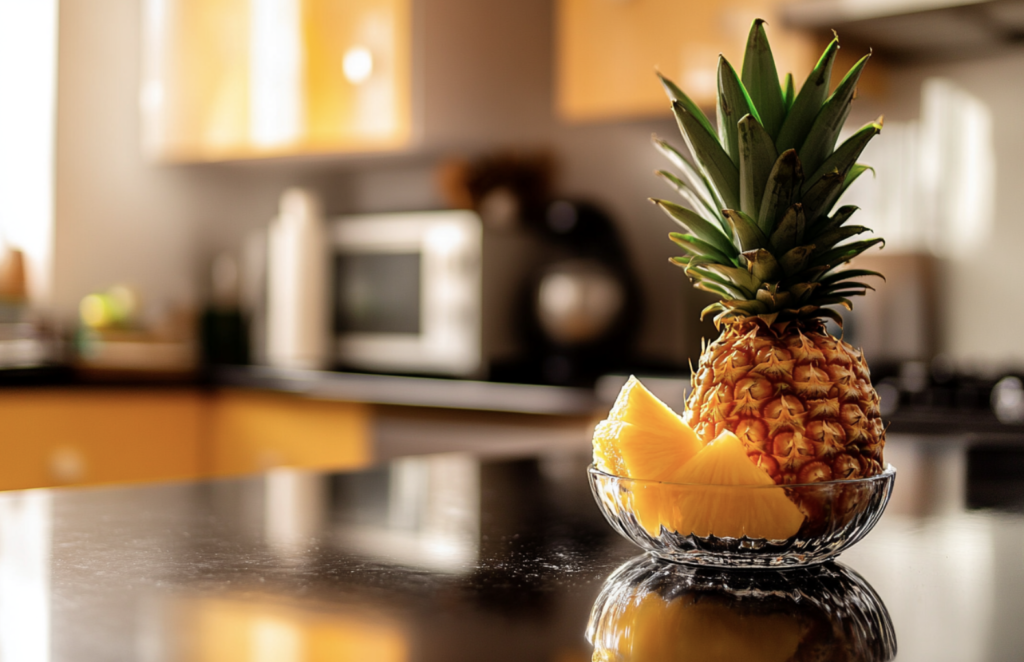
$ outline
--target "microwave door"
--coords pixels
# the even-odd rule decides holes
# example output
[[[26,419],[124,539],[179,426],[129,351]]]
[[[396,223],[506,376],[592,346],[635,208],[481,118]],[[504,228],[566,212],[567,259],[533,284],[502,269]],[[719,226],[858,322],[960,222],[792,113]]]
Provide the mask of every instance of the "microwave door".
[[[461,210],[340,218],[335,227],[335,325],[339,363],[359,369],[387,372],[436,374],[456,376],[478,376],[483,363],[481,353],[481,274],[482,230],[480,220],[474,213]]]

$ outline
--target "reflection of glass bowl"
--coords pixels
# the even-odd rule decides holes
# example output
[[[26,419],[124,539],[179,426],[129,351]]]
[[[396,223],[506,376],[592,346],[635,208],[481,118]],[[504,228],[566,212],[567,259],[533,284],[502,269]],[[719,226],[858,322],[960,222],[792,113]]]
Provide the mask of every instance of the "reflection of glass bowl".
[[[850,569],[835,563],[800,569],[753,572],[675,565],[644,555],[627,562],[608,578],[593,608],[585,636],[595,649],[593,659],[623,662],[648,662],[658,660],[838,660],[879,662],[894,659],[897,647],[893,624],[882,601],[866,581]]]
[[[880,474],[867,478],[793,485],[739,486],[680,484],[624,478],[602,472],[592,465],[588,471],[592,490],[600,508],[615,530],[642,548],[664,559],[685,563],[732,568],[785,567],[816,564],[830,560],[865,536],[881,517],[892,491],[896,470],[891,464]],[[773,521],[764,515],[778,512],[780,502],[796,515],[796,523],[791,515],[787,524]]]

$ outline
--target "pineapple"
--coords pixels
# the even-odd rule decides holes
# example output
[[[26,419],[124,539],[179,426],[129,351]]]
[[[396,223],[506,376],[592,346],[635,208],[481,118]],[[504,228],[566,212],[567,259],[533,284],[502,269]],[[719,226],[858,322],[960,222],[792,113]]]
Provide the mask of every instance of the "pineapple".
[[[753,21],[740,74],[723,58],[719,58],[717,129],[676,84],[659,74],[694,165],[669,144],[655,137],[654,144],[679,171],[656,173],[680,194],[686,206],[660,199],[652,200],[686,231],[669,235],[688,254],[670,261],[683,268],[696,287],[722,297],[702,314],[712,314],[721,336],[703,348],[684,418],[705,444],[727,430],[741,439],[749,459],[768,473],[778,485],[864,477],[881,472],[884,435],[877,396],[862,352],[826,332],[824,319],[843,320],[832,305],[853,309],[849,298],[872,288],[861,279],[882,274],[844,266],[851,258],[884,241],[880,238],[853,240],[869,228],[847,224],[856,207],[833,207],[847,187],[870,167],[856,162],[867,143],[881,130],[881,118],[866,125],[835,147],[869,54],[855,64],[830,95],[828,90],[839,41],[833,39],[797,94],[790,74],[780,83],[762,20]]]

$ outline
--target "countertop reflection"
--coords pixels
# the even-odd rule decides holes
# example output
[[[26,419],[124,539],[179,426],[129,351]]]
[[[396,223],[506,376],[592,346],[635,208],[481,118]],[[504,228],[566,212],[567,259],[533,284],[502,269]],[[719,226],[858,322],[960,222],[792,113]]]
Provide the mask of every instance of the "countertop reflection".
[[[627,562],[609,578],[595,604],[587,630],[587,639],[594,645],[594,659],[627,662],[647,662],[654,660],[742,660],[747,662],[777,660],[856,660],[887,661],[896,658],[896,639],[891,619],[883,603],[868,583],[848,567],[832,562],[801,569],[745,571],[725,570],[666,563],[646,554]]]
[[[749,574],[714,579],[636,557],[639,550],[613,533],[596,508],[585,478],[586,456],[557,454],[502,460],[448,454],[402,459],[368,471],[336,475],[280,470],[258,478],[110,489],[40,490],[0,494],[0,661],[233,661],[366,660],[370,661],[545,660],[561,662],[624,658],[603,638],[593,648],[585,637],[592,611],[599,622],[611,591],[657,612],[645,627],[675,632],[699,622],[704,638],[723,632],[736,620],[765,629],[767,659],[799,659],[806,650],[845,650],[846,659],[890,659],[886,631],[898,645],[898,660],[1008,660],[1024,649],[1024,629],[1017,624],[1024,605],[1024,473],[1012,470],[1024,459],[1024,448],[891,437],[886,456],[900,471],[890,510],[867,538],[823,570],[832,580],[804,580],[798,589],[833,607],[823,612],[808,598],[790,612],[781,597],[765,609],[751,601]],[[821,614],[843,608],[864,614],[854,638]],[[702,660],[729,659],[732,649],[701,642]],[[648,654],[646,659],[689,659],[670,646]],[[687,590],[665,588],[667,582],[683,586],[682,576],[701,579]],[[678,614],[703,600],[697,619]],[[719,584],[741,590],[737,608],[733,592],[711,591]],[[855,584],[859,608],[846,591]],[[633,583],[618,580],[632,571]]]

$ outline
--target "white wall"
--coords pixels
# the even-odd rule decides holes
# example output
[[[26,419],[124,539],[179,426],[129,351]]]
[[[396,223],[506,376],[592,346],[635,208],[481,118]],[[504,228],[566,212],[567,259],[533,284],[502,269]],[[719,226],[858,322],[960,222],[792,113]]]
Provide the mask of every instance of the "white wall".
[[[1024,247],[1024,224],[1021,217],[1024,201],[1024,124],[1020,119],[1024,101],[1024,50],[1018,49],[998,56],[970,61],[902,66],[891,70],[887,98],[859,107],[850,122],[862,122],[884,111],[887,121],[919,120],[921,115],[921,87],[926,79],[938,77],[947,80],[985,106],[991,113],[995,169],[994,192],[994,212],[989,219],[975,219],[972,212],[966,212],[959,227],[942,229],[947,235],[940,243],[945,246],[939,286],[940,349],[963,367],[997,371],[1024,366],[1024,345],[1021,341],[1021,329],[1024,324],[1024,291],[1020,286],[1019,265]],[[877,141],[885,141],[886,135],[884,128]],[[980,226],[980,234],[965,235]]]
[[[187,212],[190,194],[181,172],[147,165],[142,160],[139,147],[138,89],[139,71],[138,44],[140,21],[135,0],[63,0],[60,4],[57,134],[56,201],[53,304],[62,317],[72,316],[82,295],[122,282],[137,286],[148,301],[165,300],[183,303],[194,300],[195,243]]]

